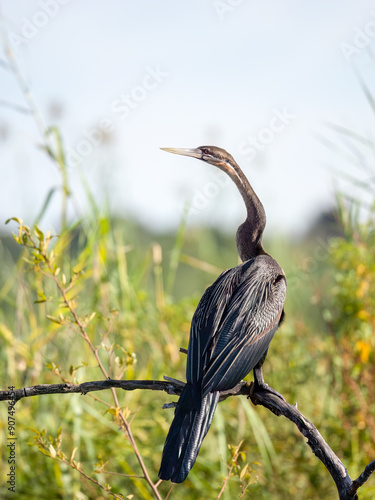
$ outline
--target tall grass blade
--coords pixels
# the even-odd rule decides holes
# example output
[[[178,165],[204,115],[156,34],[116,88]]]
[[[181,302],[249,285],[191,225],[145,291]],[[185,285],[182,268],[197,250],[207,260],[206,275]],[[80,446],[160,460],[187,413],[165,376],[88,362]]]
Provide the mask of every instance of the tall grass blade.
[[[243,406],[248,421],[253,433],[255,439],[257,443],[258,449],[262,457],[264,464],[267,475],[272,475],[272,463],[276,457],[276,453],[274,448],[270,437],[267,430],[262,421],[254,409],[249,403],[246,399],[240,398],[241,405]]]

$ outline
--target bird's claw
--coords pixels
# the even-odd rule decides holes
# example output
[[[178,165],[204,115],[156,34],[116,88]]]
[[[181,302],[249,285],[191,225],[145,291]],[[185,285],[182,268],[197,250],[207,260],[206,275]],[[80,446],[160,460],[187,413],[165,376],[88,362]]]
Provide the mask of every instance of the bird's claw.
[[[264,381],[260,382],[259,381],[256,381],[252,382],[250,387],[249,398],[250,398],[258,392],[267,392],[272,394],[278,397],[284,401],[286,401],[282,394],[281,394],[271,387],[266,383]]]

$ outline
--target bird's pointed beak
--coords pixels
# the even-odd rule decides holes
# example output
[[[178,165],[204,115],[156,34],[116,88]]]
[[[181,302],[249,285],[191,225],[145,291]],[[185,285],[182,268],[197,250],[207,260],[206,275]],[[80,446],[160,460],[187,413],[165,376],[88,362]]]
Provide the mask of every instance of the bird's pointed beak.
[[[193,149],[183,148],[159,148],[164,151],[176,154],[193,157],[195,158],[202,159],[203,153],[202,155],[202,151],[198,148]]]

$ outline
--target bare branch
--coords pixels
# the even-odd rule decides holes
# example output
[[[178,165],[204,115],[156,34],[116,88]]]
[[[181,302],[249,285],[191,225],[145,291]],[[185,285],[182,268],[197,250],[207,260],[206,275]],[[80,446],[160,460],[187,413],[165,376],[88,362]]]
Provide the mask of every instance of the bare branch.
[[[349,491],[349,495],[350,493],[353,497],[353,498],[359,487],[363,485],[375,471],[375,460],[374,460],[366,466],[364,470],[360,476],[355,480],[354,480],[352,484],[352,488]]]
[[[254,392],[252,384],[250,392],[250,398],[254,405],[262,405],[278,416],[283,415],[295,424],[299,430],[307,439],[307,443],[310,447],[317,458],[321,460],[335,482],[339,495],[339,500],[357,500],[358,498],[354,491],[354,495],[348,494],[353,484],[349,475],[345,467],[337,456],[325,441],[314,425],[308,420],[304,416],[296,407],[291,405],[281,398],[270,392],[261,389]]]
[[[169,382],[146,380],[137,380],[133,381],[123,380],[115,380],[109,379],[107,380],[87,382],[78,385],[66,383],[58,384],[43,384],[14,390],[0,391],[0,401],[11,399],[17,401],[26,397],[39,396],[47,394],[61,394],[78,393],[85,394],[89,392],[105,390],[112,388],[118,388],[129,391],[137,389],[143,389],[163,391],[173,395],[179,395],[182,389],[179,385]]]
[[[339,500],[358,500],[357,491],[369,478],[375,470],[375,461],[370,463],[356,480],[352,481],[345,467],[337,456],[325,441],[315,426],[294,406],[286,402],[283,398],[263,389],[256,387],[251,383],[242,381],[232,389],[220,392],[220,402],[231,396],[246,395],[254,405],[262,405],[278,416],[282,415],[295,424],[303,436],[307,438],[307,443],[315,455],[325,466],[335,482],[339,495]],[[163,391],[171,395],[180,395],[185,384],[180,381],[165,376],[166,381],[146,380],[107,380],[86,382],[78,385],[69,383],[55,384],[44,384],[20,389],[0,391],[0,401],[8,400],[17,401],[25,397],[40,396],[46,394],[61,394],[78,393],[85,394],[89,392],[105,390],[111,388],[116,388],[128,391],[140,389]],[[168,404],[169,408],[175,404]]]
[[[114,380],[110,379],[99,381],[92,381],[79,384],[61,383],[63,384],[44,384],[18,389],[0,391],[0,401],[4,401],[8,400],[17,401],[23,398],[48,394],[60,394],[79,393],[84,394],[91,392],[105,390],[112,388],[117,388],[129,391],[140,389],[163,391],[171,395],[180,395],[185,384],[180,381],[167,377],[167,381],[144,380]],[[245,395],[249,395],[249,384],[245,382],[241,382],[231,390],[221,392],[220,402],[230,396]]]

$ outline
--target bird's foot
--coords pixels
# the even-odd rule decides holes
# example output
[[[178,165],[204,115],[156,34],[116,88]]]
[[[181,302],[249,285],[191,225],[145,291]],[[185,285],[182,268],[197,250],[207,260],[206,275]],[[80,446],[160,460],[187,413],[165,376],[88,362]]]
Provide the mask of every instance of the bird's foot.
[[[267,392],[272,394],[276,396],[285,402],[285,398],[279,393],[265,382],[263,376],[262,367],[258,365],[254,368],[253,372],[254,376],[254,381],[250,390],[250,397],[255,396],[257,392]]]
[[[282,413],[280,409],[286,402],[285,398],[279,393],[263,381],[260,385],[256,380],[250,384],[250,390],[248,397],[254,405],[260,405],[264,406],[274,413],[276,416],[280,416]],[[280,401],[276,401],[272,398],[264,398],[264,393],[272,394],[277,397]]]
[[[284,401],[285,401],[285,398],[281,394],[264,382],[264,380],[260,381],[258,380],[254,380],[253,384],[251,384],[249,397],[250,397],[254,394],[262,391],[270,393],[278,397]]]

